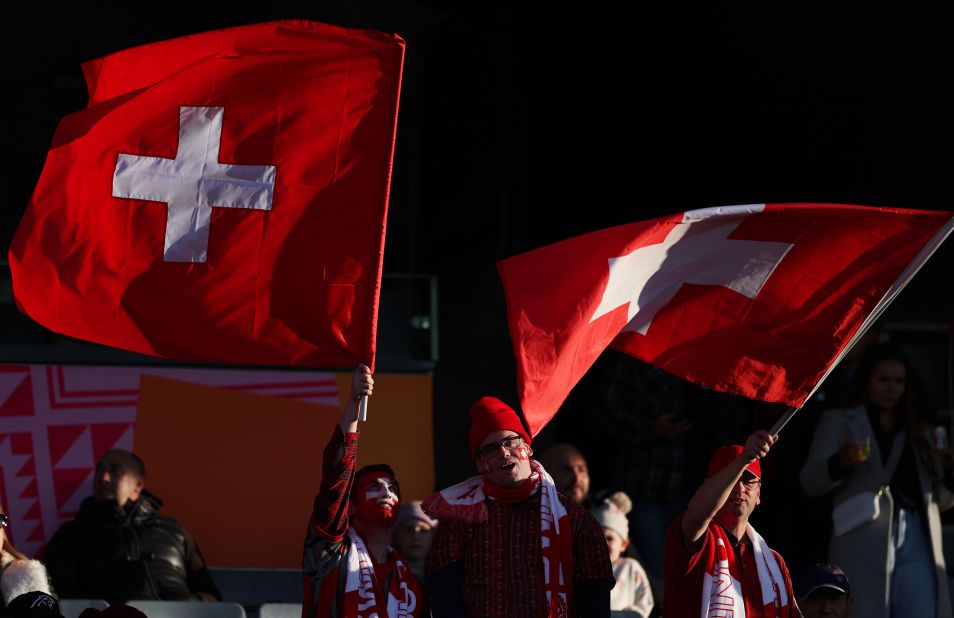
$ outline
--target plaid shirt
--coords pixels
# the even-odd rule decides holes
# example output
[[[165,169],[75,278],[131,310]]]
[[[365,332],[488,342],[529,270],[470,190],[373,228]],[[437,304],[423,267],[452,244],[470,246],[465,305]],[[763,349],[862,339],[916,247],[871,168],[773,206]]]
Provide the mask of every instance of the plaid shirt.
[[[339,568],[347,553],[348,507],[356,464],[358,441],[358,433],[343,433],[337,423],[330,440],[323,453],[323,468],[320,488],[315,500],[304,547],[303,563],[304,587],[303,616],[338,616],[341,610],[338,602],[343,594],[343,581]]]
[[[343,433],[336,423],[331,439],[323,452],[323,470],[320,488],[315,500],[304,547],[303,564],[304,586],[303,617],[343,617],[343,605],[346,577],[341,567],[350,548],[348,509],[356,468],[359,433]],[[419,583],[409,571],[404,581],[418,603],[413,616],[428,615],[428,598]],[[397,552],[392,552],[385,563],[375,564],[375,575],[385,594],[390,590],[390,578]]]
[[[540,492],[526,501],[510,505],[503,505],[487,499],[488,521],[481,523],[472,523],[443,518],[438,524],[426,567],[431,575],[460,560],[464,566],[462,593],[466,616],[485,618],[544,618],[548,616],[541,545]],[[602,528],[588,512],[560,494],[559,499],[566,509],[573,541],[573,582],[601,581],[615,582]]]
[[[309,527],[318,535],[332,541],[341,541],[348,529],[348,518],[347,514],[357,459],[358,433],[343,433],[340,427],[336,424],[330,440],[323,453],[323,470],[320,488],[315,500]]]

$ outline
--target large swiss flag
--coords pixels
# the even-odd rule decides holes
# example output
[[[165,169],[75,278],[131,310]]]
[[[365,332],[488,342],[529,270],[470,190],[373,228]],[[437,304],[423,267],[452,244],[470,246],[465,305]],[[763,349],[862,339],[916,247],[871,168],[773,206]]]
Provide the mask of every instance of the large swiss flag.
[[[517,362],[519,399],[532,433],[536,434],[554,415],[569,392],[605,348],[612,346],[681,377],[713,389],[799,407],[863,326],[874,320],[952,230],[952,213],[824,204],[770,204],[704,209],[598,231],[507,259],[498,264],[506,296],[509,326]]]
[[[9,250],[15,295],[21,309],[48,328],[67,335],[140,352],[179,359],[236,363],[342,366],[373,362],[388,195],[404,49],[400,37],[303,21],[283,21],[219,30],[121,51],[83,65],[89,88],[89,106],[60,122],[39,182]]]

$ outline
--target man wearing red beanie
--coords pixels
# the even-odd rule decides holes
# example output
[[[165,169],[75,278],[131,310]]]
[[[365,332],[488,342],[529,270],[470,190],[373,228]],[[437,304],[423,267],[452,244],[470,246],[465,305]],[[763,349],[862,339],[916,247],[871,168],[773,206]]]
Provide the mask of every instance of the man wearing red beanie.
[[[357,616],[406,617],[411,618],[428,616],[427,599],[403,557],[389,545],[390,529],[397,515],[400,503],[400,489],[392,469],[384,464],[367,465],[356,472],[358,437],[358,402],[364,396],[371,394],[373,386],[370,368],[360,364],[353,373],[349,400],[324,452],[321,486],[316,497],[304,547],[303,570],[305,578],[302,618],[352,618]]]
[[[664,560],[665,582],[664,602],[666,616],[742,616],[746,618],[800,618],[801,614],[795,602],[790,575],[782,557],[769,547],[747,521],[760,501],[761,469],[759,460],[765,457],[779,437],[760,430],[750,435],[744,447],[736,445],[719,447],[709,462],[708,477],[691,499],[686,512],[674,521],[666,535]]]
[[[532,456],[531,438],[513,409],[494,397],[484,397],[470,407],[471,426],[468,437],[470,452],[480,474],[432,496],[421,505],[427,514],[440,521],[428,560],[434,617],[538,618],[562,616],[609,617],[609,592],[615,582],[601,528],[590,514],[558,492],[549,474]]]

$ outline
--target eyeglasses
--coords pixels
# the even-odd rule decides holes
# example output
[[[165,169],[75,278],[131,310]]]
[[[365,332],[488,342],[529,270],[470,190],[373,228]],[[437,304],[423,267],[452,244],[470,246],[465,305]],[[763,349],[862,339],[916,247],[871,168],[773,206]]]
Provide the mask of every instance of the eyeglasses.
[[[8,515],[4,513],[0,513],[0,527],[5,528],[7,528],[9,524],[9,519]]]
[[[482,458],[491,457],[498,453],[501,447],[511,451],[523,445],[523,438],[518,435],[513,435],[507,437],[502,440],[484,445],[477,450],[478,458]]]
[[[746,491],[752,491],[761,484],[761,480],[756,477],[751,477],[746,479],[739,479]]]

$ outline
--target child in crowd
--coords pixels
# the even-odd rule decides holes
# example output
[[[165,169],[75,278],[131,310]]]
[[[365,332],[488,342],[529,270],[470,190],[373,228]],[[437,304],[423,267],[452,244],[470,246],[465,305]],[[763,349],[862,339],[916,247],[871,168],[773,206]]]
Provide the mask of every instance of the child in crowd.
[[[432,543],[434,531],[438,522],[427,515],[422,511],[419,500],[401,505],[394,527],[391,531],[392,538],[391,545],[399,551],[419,583],[426,586],[427,580],[425,572],[426,559]]]
[[[640,618],[648,618],[654,606],[654,601],[647,574],[639,562],[632,558],[621,556],[629,544],[629,529],[627,515],[633,506],[630,499],[624,492],[615,492],[593,509],[592,514],[603,528],[616,583],[611,592],[610,604],[611,610],[627,610],[636,612]]]

